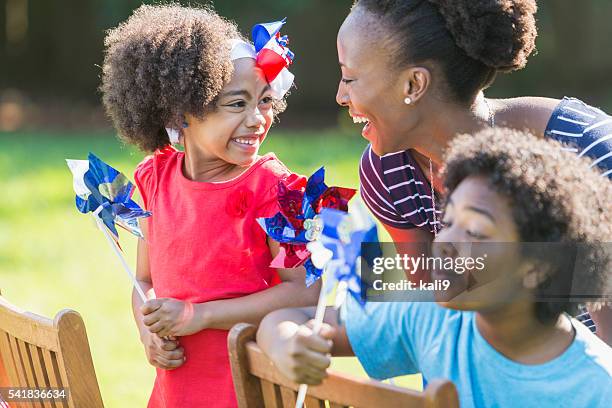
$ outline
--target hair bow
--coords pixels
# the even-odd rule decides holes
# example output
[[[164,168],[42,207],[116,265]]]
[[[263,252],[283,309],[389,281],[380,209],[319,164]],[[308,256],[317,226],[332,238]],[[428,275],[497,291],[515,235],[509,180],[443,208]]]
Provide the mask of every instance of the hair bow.
[[[290,51],[287,47],[289,41],[287,36],[281,36],[280,31],[287,19],[282,20],[269,23],[256,24],[252,30],[252,35],[254,46],[243,41],[236,39],[232,40],[231,60],[242,58],[251,58],[256,60],[256,65],[263,71],[267,81],[270,85],[275,97],[279,98],[283,98],[294,82],[294,75],[286,68],[294,61],[294,53]]]

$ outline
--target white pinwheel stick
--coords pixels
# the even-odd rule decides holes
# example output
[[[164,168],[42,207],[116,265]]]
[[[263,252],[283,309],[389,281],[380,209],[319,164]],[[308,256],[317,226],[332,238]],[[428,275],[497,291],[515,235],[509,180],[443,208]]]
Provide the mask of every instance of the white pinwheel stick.
[[[320,332],[323,320],[325,314],[326,304],[327,280],[325,271],[324,269],[321,279],[322,283],[319,297],[315,314],[314,322],[313,327],[313,334],[317,334]],[[308,387],[308,384],[300,384],[296,401],[295,408],[302,408],[304,403]]]
[[[116,254],[119,258],[126,272],[133,283],[134,287],[137,291],[143,303],[147,301],[147,297],[136,279],[134,274],[129,266],[117,244],[111,236],[108,230],[102,221],[97,214],[97,211],[92,213],[94,219],[99,229],[101,230],[110,246],[111,246]]]

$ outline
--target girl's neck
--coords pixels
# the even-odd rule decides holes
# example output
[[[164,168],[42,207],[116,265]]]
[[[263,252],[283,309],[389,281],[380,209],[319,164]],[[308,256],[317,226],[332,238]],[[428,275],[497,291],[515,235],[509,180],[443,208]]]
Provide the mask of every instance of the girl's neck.
[[[497,351],[511,360],[524,364],[543,364],[561,355],[572,343],[574,336],[574,330],[568,317],[562,314],[556,321],[548,324],[543,324],[535,318],[534,306],[533,302],[520,302],[494,311],[480,312],[476,313],[476,325],[483,338]]]
[[[436,106],[424,107],[427,112],[438,112],[434,115],[426,114],[421,124],[411,131],[411,140],[418,140],[419,144],[414,146],[414,150],[420,154],[415,157],[423,169],[429,168],[428,159],[433,161],[434,171],[442,164],[444,152],[451,140],[457,135],[467,133],[472,134],[490,126],[490,115],[489,105],[481,92],[469,108],[454,104],[436,102]]]
[[[193,181],[202,182],[222,182],[230,180],[242,174],[249,166],[241,166],[227,162],[217,157],[212,157],[202,154],[186,145],[182,171],[185,177]]]

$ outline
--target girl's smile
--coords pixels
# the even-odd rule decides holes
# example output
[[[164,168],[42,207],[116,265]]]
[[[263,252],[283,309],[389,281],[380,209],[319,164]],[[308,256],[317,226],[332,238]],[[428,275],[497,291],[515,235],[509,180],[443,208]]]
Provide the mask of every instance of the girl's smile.
[[[205,113],[202,119],[186,114],[187,128],[183,129],[185,148],[185,176],[196,181],[222,181],[238,176],[258,159],[258,151],[265,138],[273,120],[274,114],[272,105],[273,101],[270,86],[267,82],[263,73],[251,58],[242,58],[234,61],[234,70],[231,81],[222,89],[214,110]]]

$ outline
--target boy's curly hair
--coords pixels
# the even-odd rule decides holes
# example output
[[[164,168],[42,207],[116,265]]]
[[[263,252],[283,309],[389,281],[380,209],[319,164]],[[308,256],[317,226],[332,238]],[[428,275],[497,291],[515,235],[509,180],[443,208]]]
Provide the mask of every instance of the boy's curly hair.
[[[562,149],[562,145],[556,141],[538,138],[527,132],[499,128],[485,130],[474,135],[460,135],[452,141],[446,153],[444,172],[444,182],[448,197],[463,180],[471,176],[485,176],[494,190],[510,200],[514,218],[522,242],[559,242],[569,244],[563,246],[568,251],[559,251],[559,246],[550,249],[550,253],[540,245],[537,251],[524,250],[524,255],[543,261],[549,265],[549,279],[536,288],[536,297],[553,293],[567,293],[572,287],[583,293],[611,293],[609,248],[604,248],[605,244],[612,242],[612,210],[609,203],[612,193],[612,183],[591,165],[591,160]],[[561,312],[575,313],[579,304],[556,300],[536,303],[536,315],[542,321],[549,321],[558,317]],[[571,243],[584,243],[587,250],[576,257],[577,247]]]
[[[242,38],[235,24],[221,17],[211,9],[183,7],[175,4],[153,6],[145,5],[140,7],[123,23],[108,32],[105,42],[105,55],[103,67],[101,90],[105,108],[122,138],[148,152],[164,147],[170,143],[164,127],[181,129],[183,114],[188,113],[201,118],[207,112],[213,110],[220,91],[230,81],[233,69],[229,39]],[[284,109],[284,101],[275,101],[274,108],[276,114]]]

